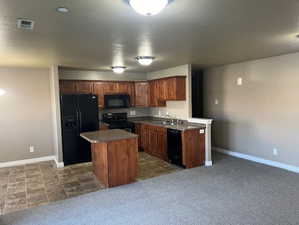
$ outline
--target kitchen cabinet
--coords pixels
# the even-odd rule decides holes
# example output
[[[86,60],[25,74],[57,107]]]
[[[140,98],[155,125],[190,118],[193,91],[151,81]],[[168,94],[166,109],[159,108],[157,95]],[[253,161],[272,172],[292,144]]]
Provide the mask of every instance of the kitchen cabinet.
[[[135,134],[139,135],[138,136],[138,146],[140,149],[142,144],[141,143],[142,136],[141,138],[141,124],[137,123],[135,123]]]
[[[94,94],[98,96],[98,104],[99,108],[104,108],[104,99],[105,83],[103,82],[94,82],[93,91]]]
[[[187,168],[193,168],[199,166],[204,165],[205,161],[205,129],[197,129],[193,130],[187,130],[182,133],[182,147],[183,163],[186,167]]]
[[[76,84],[76,90],[78,94],[92,94],[93,92],[93,82],[89,81],[77,81]]]
[[[69,80],[71,81],[66,80],[62,80],[58,83],[60,83],[60,92],[63,94],[89,94],[93,93],[93,82],[91,81],[77,81]]]
[[[182,131],[179,135],[181,139],[182,160],[182,165],[188,168],[192,168],[204,165],[205,161],[205,128],[197,128],[199,129],[186,130]],[[138,125],[136,132],[139,136],[140,146],[146,153],[159,158],[166,161],[169,161],[167,151],[168,146],[167,139],[167,128],[160,126],[158,126],[142,123]]]
[[[166,100],[173,101],[186,100],[186,78],[184,77],[170,77],[172,78],[168,78],[165,80],[166,84],[165,84],[167,88],[166,89],[167,91],[166,96]]]
[[[149,154],[159,158],[163,160],[167,160],[167,130],[166,128],[149,125],[143,124],[141,126],[140,136],[141,138],[141,146],[145,152]]]
[[[60,93],[63,94],[77,94],[76,86],[76,82],[75,81],[71,81],[61,80],[59,82]]]
[[[60,92],[63,94],[87,94],[92,93],[98,96],[98,104],[100,108],[104,108],[104,95],[115,94],[128,94],[130,97],[132,106],[141,107],[166,107],[166,101],[171,101],[186,100],[186,77],[180,76],[175,77],[170,77],[164,78],[148,81],[141,82],[121,81],[87,81],[65,80],[60,80]]]
[[[148,148],[149,147],[148,144],[148,140],[149,136],[148,134],[149,128],[148,130],[148,125],[145,124],[141,124],[140,129],[140,146],[143,150],[147,152],[149,151]]]
[[[110,81],[112,82],[104,81],[97,81],[93,82],[93,93],[96,95],[98,95],[99,106],[100,108],[104,108],[104,97],[105,95],[120,94],[126,94],[130,95],[131,103],[133,106],[134,104],[134,83],[132,82],[118,82]]]
[[[150,97],[149,106],[154,107],[164,107],[166,106],[166,102],[161,90],[162,89],[162,85],[161,80],[152,80],[150,81],[149,82],[149,89]]]
[[[138,107],[148,107],[149,105],[149,83],[147,82],[136,82],[135,85],[135,106]]]
[[[130,96],[131,104],[133,107],[135,104],[135,89],[134,82],[118,82],[117,85],[117,94],[128,94]]]

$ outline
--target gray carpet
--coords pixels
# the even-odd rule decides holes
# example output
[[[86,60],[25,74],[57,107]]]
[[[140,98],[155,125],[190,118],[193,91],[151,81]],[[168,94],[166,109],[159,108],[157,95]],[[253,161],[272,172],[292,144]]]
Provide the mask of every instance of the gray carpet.
[[[299,175],[297,174],[227,156],[215,154],[215,166],[207,168],[198,168],[187,170],[124,186],[93,193],[41,207],[5,215],[0,218],[0,225],[202,225],[221,225],[276,225],[299,224]]]

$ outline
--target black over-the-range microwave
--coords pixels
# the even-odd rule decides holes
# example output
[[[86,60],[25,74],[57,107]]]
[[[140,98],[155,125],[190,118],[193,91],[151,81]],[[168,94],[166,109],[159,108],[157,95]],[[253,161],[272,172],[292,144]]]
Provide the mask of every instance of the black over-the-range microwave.
[[[130,100],[130,96],[125,94],[117,94],[113,95],[106,95],[104,96],[104,100],[105,108],[108,109],[125,108],[129,108],[131,107]]]

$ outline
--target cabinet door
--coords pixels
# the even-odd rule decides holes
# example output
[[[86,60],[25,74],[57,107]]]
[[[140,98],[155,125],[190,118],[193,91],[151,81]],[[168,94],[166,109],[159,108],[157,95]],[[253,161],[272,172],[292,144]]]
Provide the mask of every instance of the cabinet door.
[[[131,105],[133,106],[135,105],[134,88],[135,90],[134,85],[134,83],[132,82],[118,82],[117,85],[117,94],[128,94],[130,97]]]
[[[130,94],[129,91],[130,93],[129,88],[129,82],[118,82],[117,85],[117,90],[118,94]]]
[[[161,158],[163,160],[167,160],[167,130],[164,128],[158,128],[156,132],[157,132],[157,157]]]
[[[184,77],[171,77],[173,78],[168,78],[166,81],[167,90],[166,97],[167,100],[186,100],[186,78]]]
[[[97,81],[99,82],[94,82],[93,93],[98,96],[98,104],[100,108],[104,108],[104,97],[105,83],[103,82]]]
[[[149,106],[149,83],[147,82],[136,82],[135,85],[135,106],[140,107],[145,107]]]
[[[148,130],[148,147],[146,152],[154,156],[158,156],[157,151],[157,144],[158,140],[157,137],[157,133],[154,128],[150,126]]]
[[[194,130],[187,130],[182,133],[183,156],[183,163],[186,167],[187,168],[191,168],[199,166],[204,165],[205,159],[205,133],[200,132],[200,130],[205,130],[203,129],[198,129]]]
[[[59,82],[60,94],[74,94],[78,93],[76,91],[76,81],[70,81],[64,80],[60,80]]]
[[[141,126],[141,148],[146,152],[147,152],[148,146],[148,130],[147,125],[143,124]]]
[[[150,96],[150,104],[148,104],[152,107],[162,107],[166,106],[166,101],[162,99],[160,98],[162,98],[159,92],[160,86],[159,80],[154,80],[149,82],[150,88],[150,92],[149,90]]]
[[[149,93],[150,95],[149,100],[149,104],[151,107],[155,107],[157,106],[156,95],[156,90],[155,81],[150,81],[149,84]]]
[[[157,81],[158,97],[157,95],[158,101],[161,101],[162,102],[167,100],[167,94],[169,86],[168,88],[167,85],[167,81],[166,79],[162,79]]]
[[[138,147],[141,148],[142,148],[141,145],[142,134],[141,129],[141,124],[137,123],[135,123],[135,134],[139,135],[138,136]]]
[[[118,86],[117,82],[103,82],[103,93],[104,95],[113,94],[117,94],[118,92]]]
[[[89,81],[77,81],[76,88],[78,94],[89,94],[93,93],[93,82]]]

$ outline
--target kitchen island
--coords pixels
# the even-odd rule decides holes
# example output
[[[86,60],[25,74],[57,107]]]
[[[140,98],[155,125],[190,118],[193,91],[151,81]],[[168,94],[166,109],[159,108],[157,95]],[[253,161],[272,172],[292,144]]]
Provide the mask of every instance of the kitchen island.
[[[122,130],[116,129],[111,130],[105,130],[92,132],[88,132],[80,134],[80,136],[91,143],[92,148],[92,157],[93,171],[97,178],[107,187],[113,187],[130,183],[135,182],[138,172],[138,135]]]

